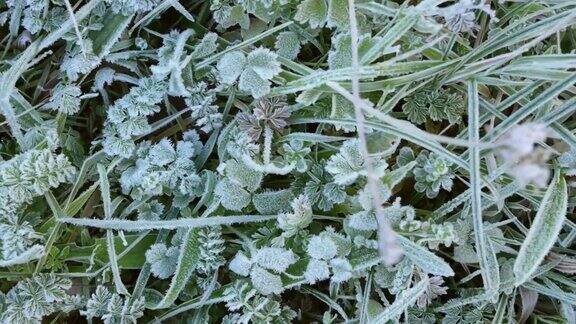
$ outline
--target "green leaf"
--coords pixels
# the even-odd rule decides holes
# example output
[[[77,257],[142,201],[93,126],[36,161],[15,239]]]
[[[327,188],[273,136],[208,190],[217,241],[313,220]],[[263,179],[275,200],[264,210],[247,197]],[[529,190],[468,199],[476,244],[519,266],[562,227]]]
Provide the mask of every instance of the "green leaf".
[[[107,250],[116,290],[120,294],[129,294],[121,279],[117,258],[116,250],[115,249],[114,236],[112,230],[107,230],[106,236],[107,242]],[[104,166],[99,163],[97,167],[99,175],[100,187],[102,199],[105,219],[111,219],[112,217],[113,209],[111,201],[109,184],[107,176],[107,172]]]
[[[565,219],[566,218],[568,197],[566,181],[560,172],[556,172],[555,176],[548,188],[543,198],[532,225],[515,261],[514,266],[515,283],[517,287],[528,281],[550,250],[556,241]]]
[[[299,4],[294,19],[302,23],[308,22],[311,28],[315,28],[322,27],[325,23],[327,18],[327,14],[328,8],[325,0],[305,0]]]
[[[476,250],[480,264],[484,286],[488,294],[496,293],[500,285],[499,270],[497,259],[493,250],[488,242],[485,234],[482,215],[481,186],[480,157],[480,148],[476,145],[470,148],[470,187],[471,191],[472,219],[476,246]],[[479,143],[479,135],[480,127],[478,86],[476,81],[472,80],[468,85],[468,91],[469,141],[473,143]]]
[[[348,26],[349,17],[348,8],[348,0],[329,0],[328,6],[327,25],[329,27],[336,27],[340,29],[345,30]]]
[[[424,247],[419,245],[400,235],[396,235],[396,239],[400,246],[403,248],[405,256],[409,258],[413,263],[427,273],[435,275],[446,276],[454,276],[454,271],[451,269],[450,265],[441,258],[437,256]]]
[[[191,275],[200,256],[200,245],[198,241],[198,230],[193,228],[187,231],[184,237],[183,242],[180,248],[180,253],[177,268],[170,285],[163,299],[155,306],[151,309],[161,309],[170,307],[177,298],[187,283]]]
[[[278,54],[279,55],[288,59],[295,59],[300,51],[301,46],[300,45],[300,41],[297,33],[290,31],[285,31],[278,34],[275,45],[275,48]]]
[[[407,308],[413,305],[420,296],[425,292],[428,286],[428,280],[424,279],[417,284],[411,288],[400,293],[396,300],[382,312],[373,320],[373,323],[385,323],[396,318],[402,314]]]
[[[113,46],[118,40],[131,21],[133,16],[125,16],[121,14],[111,15],[105,16],[102,22],[104,27],[97,31],[93,31],[90,35],[92,41],[94,54],[96,54],[99,58],[103,58],[110,53]]]

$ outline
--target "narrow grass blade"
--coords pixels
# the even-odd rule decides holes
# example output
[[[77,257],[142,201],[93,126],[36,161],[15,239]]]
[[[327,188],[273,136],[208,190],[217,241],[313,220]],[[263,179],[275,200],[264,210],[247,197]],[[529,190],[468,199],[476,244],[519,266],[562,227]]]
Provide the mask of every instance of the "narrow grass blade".
[[[418,298],[425,292],[428,286],[428,280],[426,279],[421,281],[413,287],[401,293],[397,299],[373,320],[374,323],[385,323],[389,321],[394,319],[399,316],[409,307],[415,303]]]
[[[145,221],[137,221],[114,219],[105,220],[97,219],[75,218],[61,218],[57,221],[79,226],[85,226],[98,228],[131,231],[139,231],[161,229],[170,229],[185,228],[204,227],[220,225],[228,225],[238,223],[262,222],[267,220],[276,219],[277,215],[239,215],[235,216],[218,216],[203,218],[190,218],[173,220]]]
[[[406,256],[407,257],[425,272],[435,275],[446,276],[453,276],[454,272],[448,263],[425,248],[400,235],[397,235],[397,240],[399,244],[403,249]]]
[[[92,34],[93,48],[94,52],[98,57],[103,58],[110,53],[110,51],[127,27],[132,19],[132,15],[126,16],[122,14],[117,14],[105,18],[104,24],[104,28]]]
[[[509,117],[495,127],[492,132],[485,136],[484,140],[486,141],[495,139],[507,131],[515,125],[519,124],[524,119],[536,111],[551,100],[555,98],[563,91],[573,86],[576,81],[576,72],[569,77],[547,89],[534,99],[520,109],[515,112]]]
[[[114,236],[112,230],[108,230],[106,234],[107,246],[107,250],[116,290],[120,294],[128,295],[129,294],[121,279],[114,242]],[[97,167],[99,175],[100,187],[102,199],[105,219],[112,219],[112,206],[110,194],[110,188],[106,168],[99,163]]]
[[[472,216],[476,249],[482,272],[482,276],[485,289],[488,294],[493,294],[497,292],[500,284],[498,263],[493,250],[488,246],[487,237],[484,232],[482,213],[481,190],[480,157],[480,149],[477,145],[470,148],[470,182],[471,198]],[[468,127],[469,133],[469,141],[475,143],[479,142],[479,109],[478,86],[476,81],[473,80],[468,83],[468,109],[469,123]]]
[[[348,321],[348,317],[346,313],[338,303],[328,296],[327,295],[320,292],[315,289],[309,288],[303,288],[302,291],[308,294],[312,295],[324,303],[331,308],[332,308],[346,321]]]

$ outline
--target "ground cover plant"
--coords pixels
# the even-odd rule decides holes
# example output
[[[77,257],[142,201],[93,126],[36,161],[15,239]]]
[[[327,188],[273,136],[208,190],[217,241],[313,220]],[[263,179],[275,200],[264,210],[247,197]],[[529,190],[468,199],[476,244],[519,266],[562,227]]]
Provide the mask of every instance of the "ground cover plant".
[[[421,1],[339,0],[0,0],[0,323],[155,323],[159,322],[214,323],[574,323],[576,306],[574,188],[576,172],[576,53],[576,3],[572,0],[425,0]]]

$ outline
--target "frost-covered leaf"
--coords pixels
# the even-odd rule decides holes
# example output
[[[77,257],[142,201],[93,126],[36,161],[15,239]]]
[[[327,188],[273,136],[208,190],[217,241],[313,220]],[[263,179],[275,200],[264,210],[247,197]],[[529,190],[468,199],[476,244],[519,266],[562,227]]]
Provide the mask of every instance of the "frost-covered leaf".
[[[321,236],[313,236],[309,241],[307,249],[308,254],[314,259],[321,260],[329,260],[335,257],[338,252],[336,243],[327,236]]]
[[[565,219],[567,210],[567,202],[568,198],[566,182],[563,176],[557,172],[542,200],[527,236],[521,247],[515,262],[514,267],[515,282],[516,286],[520,285],[527,281],[533,274],[556,241]]]
[[[225,54],[217,63],[217,68],[219,72],[219,76],[222,81],[227,84],[233,84],[237,79],[240,75],[244,69],[246,62],[246,58],[242,52],[237,51],[233,51]]]
[[[245,255],[241,252],[238,252],[234,258],[232,260],[229,265],[230,270],[238,274],[243,276],[247,276],[250,274],[250,270],[252,266],[252,261]]]
[[[310,284],[314,284],[318,281],[321,281],[329,278],[330,274],[328,263],[326,261],[314,259],[311,259],[308,264],[304,276]]]
[[[300,45],[300,41],[298,35],[294,32],[289,31],[285,31],[278,34],[275,45],[275,48],[278,55],[284,57],[288,59],[295,59],[300,51],[301,46]]]
[[[215,191],[216,196],[218,196],[222,205],[229,210],[240,211],[250,203],[251,199],[250,193],[245,190],[239,185],[226,178],[225,178],[217,184]]]
[[[330,264],[332,273],[331,281],[336,283],[340,283],[349,280],[352,276],[352,267],[349,261],[343,258],[338,258],[330,260]]]
[[[326,171],[327,171],[334,176],[334,182],[343,185],[348,185],[353,183],[361,176],[366,176],[366,168],[364,159],[360,151],[358,140],[355,139],[344,142],[342,145],[339,152],[331,157],[326,165]],[[387,166],[385,161],[378,159],[373,159],[373,170],[378,177],[382,176]]]
[[[425,248],[426,247],[421,246],[402,236],[398,235],[396,238],[398,242],[403,249],[406,256],[407,257],[425,272],[435,275],[444,276],[454,276],[454,272],[451,268],[448,263]]]
[[[253,257],[254,262],[266,269],[271,270],[278,272],[283,272],[292,264],[296,261],[296,257],[292,251],[281,248],[267,247],[259,249]]]
[[[174,247],[167,248],[166,245],[159,243],[151,246],[146,253],[146,261],[151,264],[151,270],[153,274],[157,277],[161,279],[165,279],[171,276],[174,272],[176,268],[178,260],[179,250],[178,248]]]
[[[82,93],[81,89],[77,86],[73,84],[64,84],[60,83],[55,87],[49,100],[44,106],[44,109],[49,109],[57,111],[67,115],[72,115],[76,113],[80,110],[80,97]]]
[[[222,83],[233,84],[239,77],[238,89],[251,93],[254,98],[259,98],[269,93],[271,84],[270,80],[280,72],[280,65],[277,61],[277,54],[276,54],[265,48],[260,47],[252,51],[246,56],[242,53],[237,51],[226,53],[218,62],[217,67]]]
[[[212,54],[216,51],[217,47],[217,43],[218,35],[215,33],[210,32],[206,33],[199,43],[194,47],[194,51],[190,55],[195,59],[204,58]]]
[[[294,17],[298,21],[302,23],[309,23],[310,27],[313,28],[323,27],[326,21],[328,12],[328,8],[327,4],[325,0],[304,0],[298,5],[298,9]]]
[[[264,214],[273,214],[283,212],[288,212],[290,203],[294,198],[292,191],[288,190],[280,190],[276,191],[269,191],[258,193],[253,195],[252,202],[259,213]]]
[[[348,26],[349,21],[348,2],[347,0],[328,0],[328,4],[327,27],[336,27],[340,29],[345,30]]]
[[[226,163],[226,170],[225,172],[228,178],[229,177],[231,181],[241,186],[252,193],[260,187],[263,176],[263,173],[254,170],[248,167],[245,163],[234,160],[228,160]]]
[[[253,285],[262,295],[278,294],[282,293],[284,290],[281,278],[279,275],[273,274],[266,270],[256,265],[252,270],[250,276]]]

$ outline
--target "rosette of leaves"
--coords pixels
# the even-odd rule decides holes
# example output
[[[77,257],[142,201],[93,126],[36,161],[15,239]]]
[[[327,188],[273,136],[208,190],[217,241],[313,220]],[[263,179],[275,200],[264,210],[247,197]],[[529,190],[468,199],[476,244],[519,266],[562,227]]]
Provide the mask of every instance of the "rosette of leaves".
[[[287,126],[287,120],[291,115],[287,105],[285,96],[278,96],[271,98],[266,98],[255,101],[253,111],[252,113],[238,113],[236,118],[239,130],[245,133],[254,141],[258,141],[267,128],[273,131],[279,131]]]
[[[408,119],[414,123],[418,124],[422,124],[429,118],[434,121],[446,120],[451,124],[460,123],[465,110],[464,99],[457,94],[442,89],[436,90],[430,88],[426,88],[416,92],[405,99],[405,103],[402,107],[403,111],[407,114]]]
[[[426,193],[427,198],[435,198],[441,189],[448,191],[452,191],[453,179],[455,176],[451,162],[447,161],[442,157],[433,152],[421,151],[415,159],[417,165],[413,170],[415,181],[416,179],[415,189],[419,192]]]

